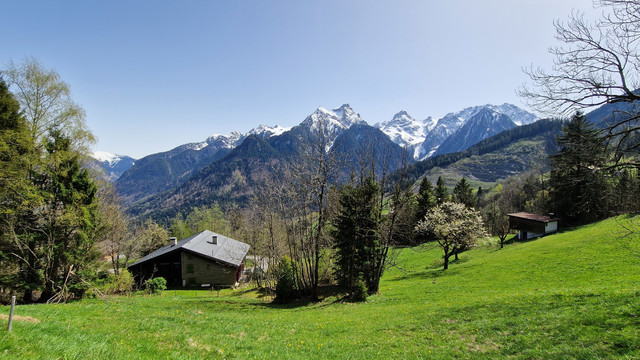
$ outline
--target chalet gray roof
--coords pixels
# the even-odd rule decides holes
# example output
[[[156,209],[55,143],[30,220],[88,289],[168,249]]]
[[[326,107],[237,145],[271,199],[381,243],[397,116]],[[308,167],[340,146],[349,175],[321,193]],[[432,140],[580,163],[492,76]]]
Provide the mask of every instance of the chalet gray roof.
[[[552,222],[560,220],[559,219],[555,217],[548,216],[536,214],[525,212],[520,212],[516,213],[508,214],[508,216],[513,217],[519,218],[536,221],[538,222],[547,223]]]
[[[197,254],[203,257],[234,266],[240,266],[250,248],[250,245],[213,232],[208,230],[203,231],[203,232],[181,240],[174,244],[167,245],[149,254],[133,264],[130,267],[169,253],[180,249]],[[213,241],[214,237],[218,237],[216,241]]]

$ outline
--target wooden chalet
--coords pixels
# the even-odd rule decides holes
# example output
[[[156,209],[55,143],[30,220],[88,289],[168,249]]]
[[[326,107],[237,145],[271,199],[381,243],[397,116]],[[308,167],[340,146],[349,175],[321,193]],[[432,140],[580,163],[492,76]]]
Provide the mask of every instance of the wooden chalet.
[[[152,277],[164,277],[167,281],[167,286],[173,287],[198,286],[233,286],[238,283],[244,267],[244,262],[250,246],[244,243],[210,231],[206,230],[200,233],[178,241],[174,237],[170,244],[155,251],[129,266],[128,268],[139,284]]]
[[[536,214],[525,212],[519,212],[517,213],[508,214],[510,228],[518,230],[518,236],[520,240],[525,240],[550,234],[558,231],[558,223],[559,219],[551,214],[549,216]]]

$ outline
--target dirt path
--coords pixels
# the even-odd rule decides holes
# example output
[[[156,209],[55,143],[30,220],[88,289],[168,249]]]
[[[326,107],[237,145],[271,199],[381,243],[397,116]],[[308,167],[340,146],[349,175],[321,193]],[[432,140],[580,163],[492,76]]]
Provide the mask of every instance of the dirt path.
[[[13,321],[23,321],[35,323],[40,323],[40,320],[32,317],[15,315],[13,317]],[[9,316],[5,314],[0,314],[0,319],[4,320],[8,320],[9,318]]]

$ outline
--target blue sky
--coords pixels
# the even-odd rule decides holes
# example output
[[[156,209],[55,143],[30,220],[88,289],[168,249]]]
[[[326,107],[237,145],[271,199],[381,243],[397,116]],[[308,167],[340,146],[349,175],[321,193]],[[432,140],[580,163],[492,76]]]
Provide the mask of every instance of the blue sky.
[[[203,140],[213,133],[245,132],[261,124],[291,126],[298,124],[318,107],[334,108],[348,102],[370,124],[391,119],[396,112],[404,109],[417,119],[436,118],[471,105],[512,103],[526,108],[514,92],[527,79],[521,68],[534,64],[549,67],[552,60],[546,49],[554,44],[553,19],[565,19],[573,9],[585,10],[591,18],[598,14],[590,0],[455,0],[445,1],[415,0],[231,1],[118,1],[22,1],[4,2],[1,23],[0,64],[35,56],[47,67],[55,69],[71,87],[73,98],[86,109],[88,125],[99,139],[94,149],[138,157]]]

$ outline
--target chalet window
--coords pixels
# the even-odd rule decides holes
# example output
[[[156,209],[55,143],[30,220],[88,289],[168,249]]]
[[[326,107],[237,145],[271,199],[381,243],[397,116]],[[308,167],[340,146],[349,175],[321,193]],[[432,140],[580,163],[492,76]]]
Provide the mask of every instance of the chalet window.
[[[187,273],[194,273],[194,265],[192,264],[187,264],[186,269]]]

